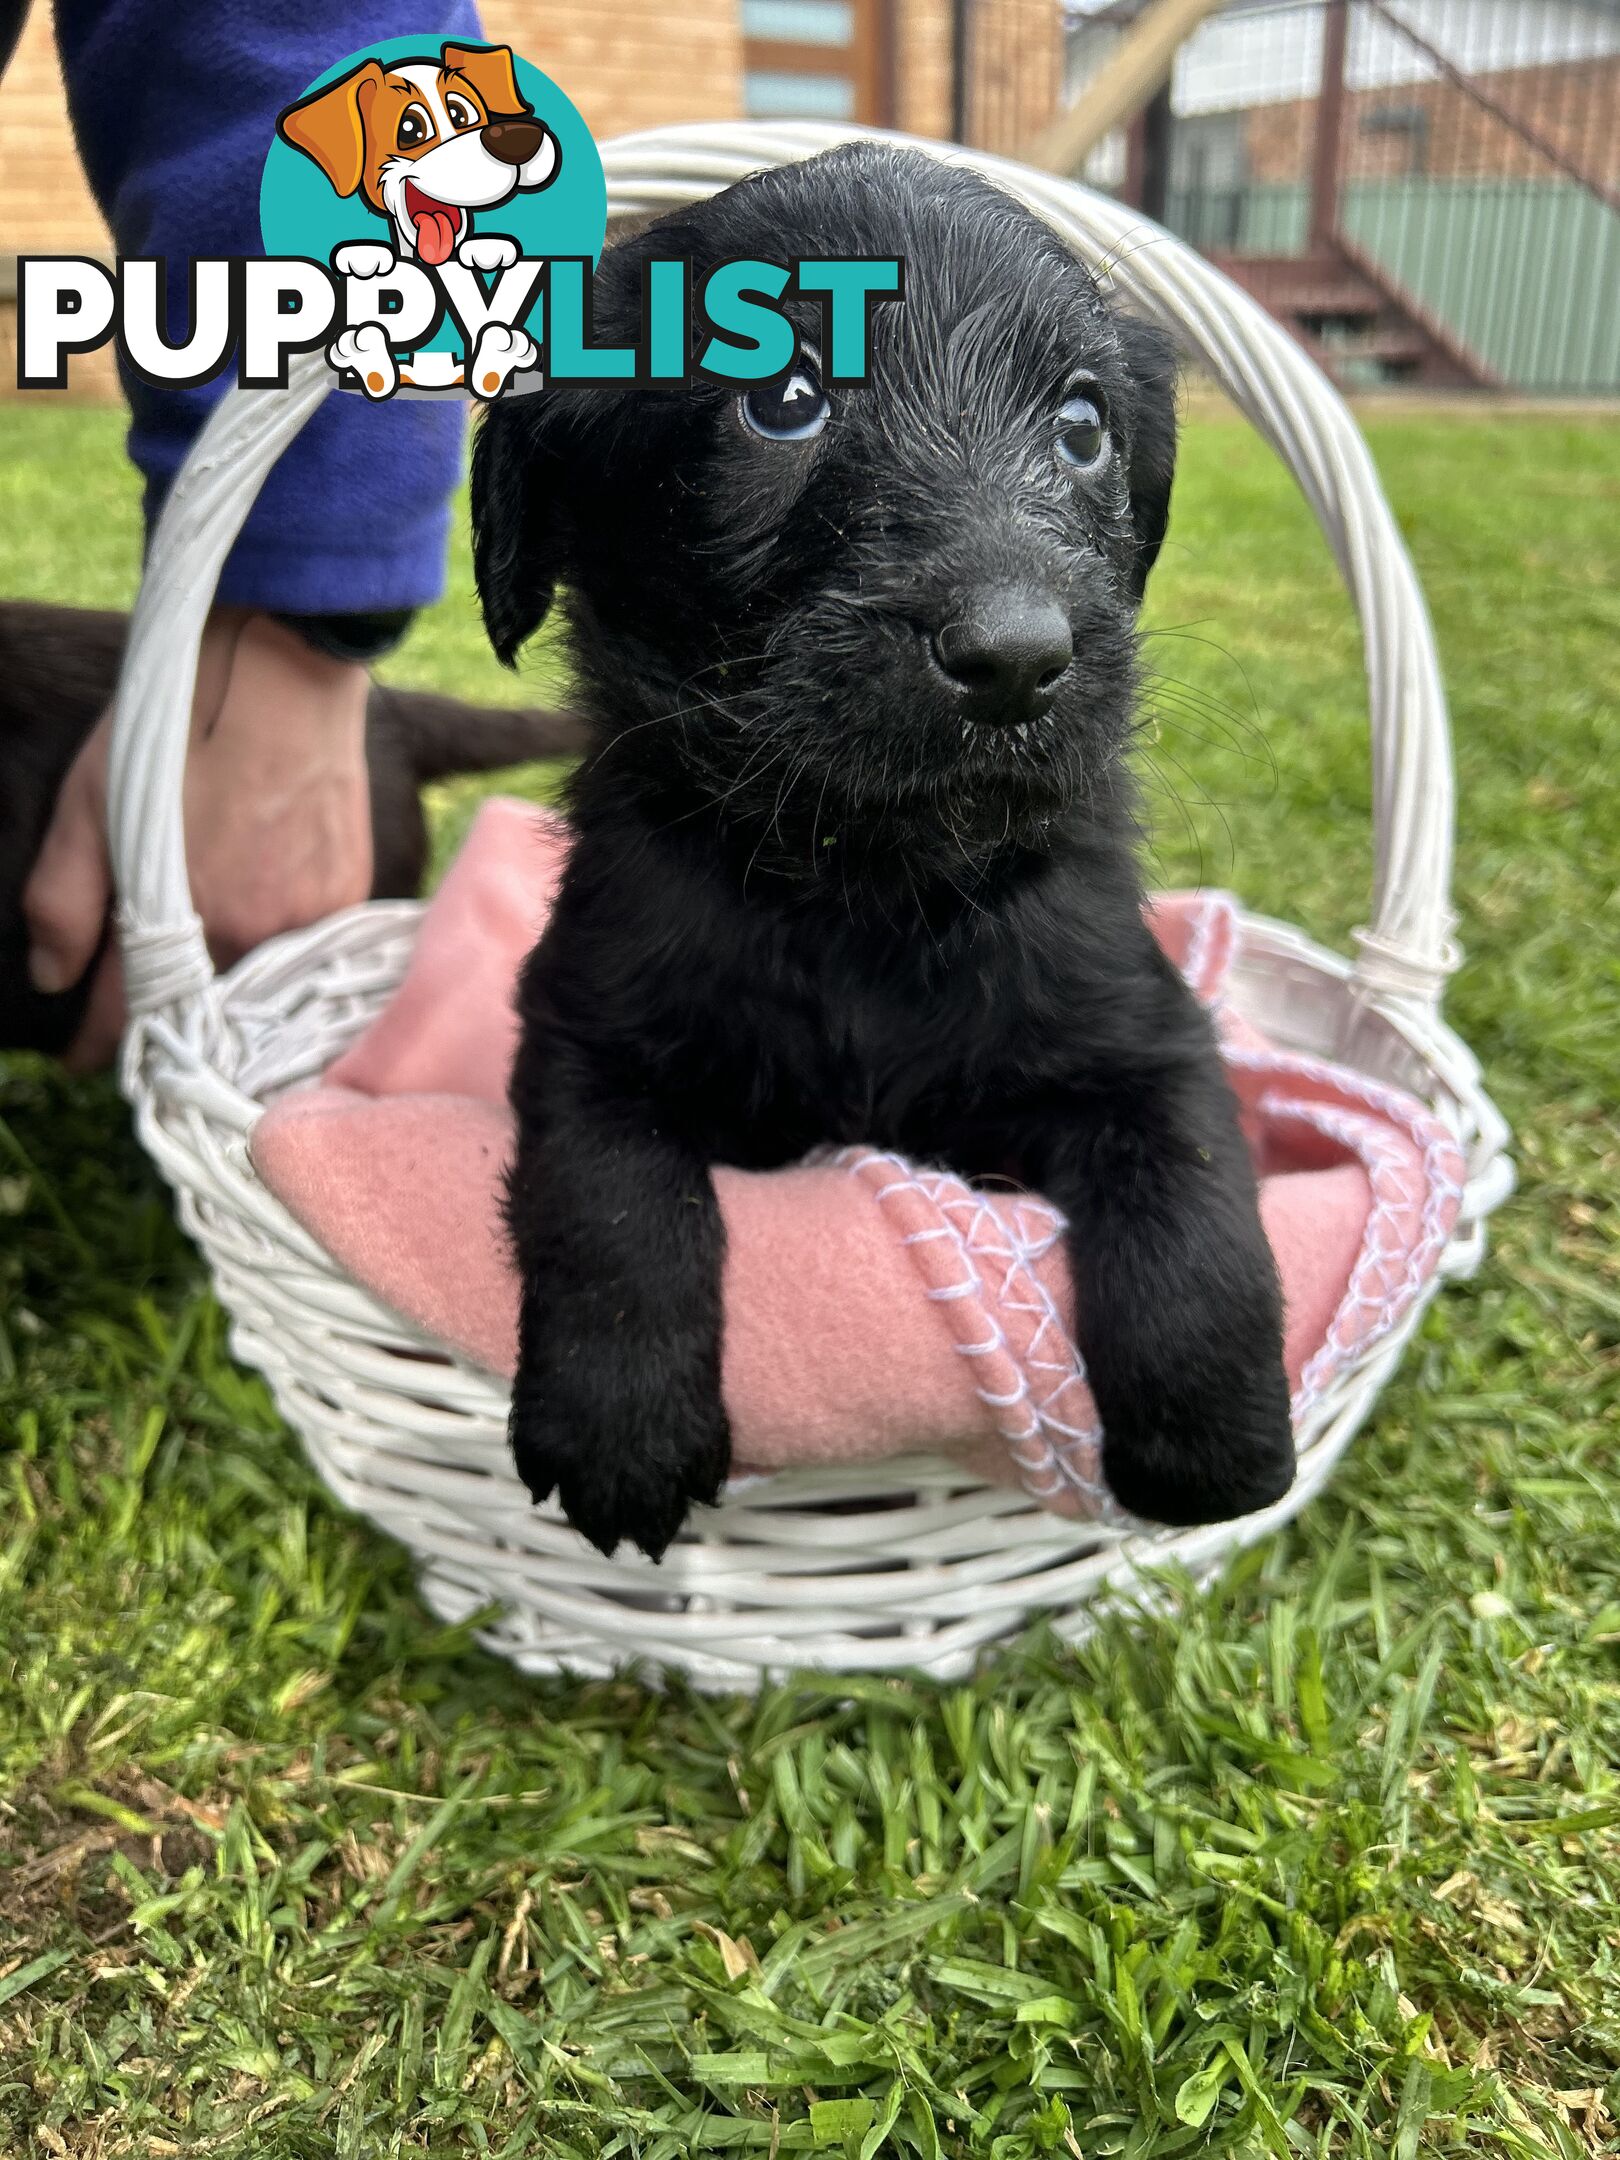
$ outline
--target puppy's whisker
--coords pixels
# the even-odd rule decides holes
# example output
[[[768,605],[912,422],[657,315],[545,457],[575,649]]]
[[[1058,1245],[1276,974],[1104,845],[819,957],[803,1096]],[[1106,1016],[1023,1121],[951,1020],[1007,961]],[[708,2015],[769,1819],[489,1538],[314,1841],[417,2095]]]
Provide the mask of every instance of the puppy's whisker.
[[[752,781],[761,776],[792,751],[794,746],[791,738],[785,734],[768,738],[747,758],[730,785],[712,797],[712,807],[722,809]]]
[[[706,815],[723,814],[728,804],[752,783],[759,780],[792,749],[791,742],[781,741],[773,747],[768,743],[750,757],[728,788],[701,801],[666,821],[663,829],[670,830]]]
[[[1165,675],[1148,674],[1141,677],[1141,689],[1148,698],[1157,699],[1203,717],[1229,733],[1232,738],[1250,738],[1265,751],[1268,741],[1262,727],[1210,692]]]
[[[827,792],[832,780],[832,770],[830,766],[824,771],[821,788],[809,826],[810,863],[813,873],[819,877],[821,870],[821,827]]]
[[[664,726],[679,720],[690,711],[689,705],[678,705],[662,713],[653,715],[622,729],[618,729],[601,744],[593,755],[599,761],[637,735],[649,729]],[[716,707],[735,700],[705,700],[708,705]],[[737,699],[746,694],[738,692]]]
[[[676,693],[677,703],[666,710],[616,730],[602,745],[596,754],[600,759],[643,731],[690,718],[696,709],[721,713],[752,695],[750,690],[744,688],[724,696],[703,692],[695,698],[688,694],[703,676],[717,671],[754,665],[768,657],[764,652],[723,657],[703,664],[683,680]]]
[[[1168,756],[1171,740],[1180,740],[1196,746],[1197,750],[1215,756],[1230,754],[1230,745],[1170,716],[1147,724],[1142,740],[1151,746],[1157,746]],[[1245,762],[1258,766],[1261,761],[1249,757]],[[1201,781],[1201,785],[1207,790],[1209,783]]]
[[[787,799],[808,768],[802,755],[799,759],[790,761],[788,769],[778,788],[771,817],[761,830],[743,871],[742,884],[745,889],[767,843],[774,839],[778,847],[785,848],[779,822]]]
[[[1247,671],[1240,658],[1220,642],[1200,634],[1195,623],[1157,628],[1145,633],[1142,642],[1152,638],[1172,638],[1197,645],[1213,653],[1233,668],[1242,681],[1252,710],[1258,719],[1260,707]]]
[[[1116,247],[1105,254],[1094,267],[1093,273],[1101,284],[1111,282],[1117,269],[1136,254],[1159,244],[1163,234],[1145,227],[1131,245],[1133,235],[1129,232]]]
[[[1197,851],[1199,883],[1206,882],[1205,833],[1181,789],[1168,779],[1159,767],[1157,757],[1150,756],[1148,760],[1162,792],[1174,802],[1179,812],[1189,840]],[[1212,814],[1219,822],[1225,840],[1224,857],[1228,868],[1236,861],[1236,851],[1234,837],[1223,806],[1188,768],[1166,750],[1159,753],[1175,769],[1203,809]]]
[[[1275,762],[1262,738],[1259,748],[1248,748],[1227,717],[1158,690],[1142,703],[1134,724],[1134,733],[1152,740],[1167,732],[1175,732],[1221,755],[1264,770],[1274,783],[1276,776]]]

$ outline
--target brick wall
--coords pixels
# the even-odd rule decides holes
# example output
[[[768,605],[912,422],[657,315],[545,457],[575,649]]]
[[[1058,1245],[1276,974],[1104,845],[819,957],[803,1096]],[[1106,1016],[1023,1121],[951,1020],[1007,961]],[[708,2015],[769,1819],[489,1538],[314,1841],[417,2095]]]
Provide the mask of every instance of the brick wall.
[[[1022,153],[1053,119],[1058,108],[1063,76],[1062,13],[1052,0],[980,0],[971,14],[967,140],[976,146],[1014,157]]]
[[[738,0],[564,0],[482,0],[481,15],[488,38],[503,42],[550,74],[575,102],[598,139],[663,123],[731,117],[741,110],[742,54]]]
[[[1416,170],[1434,178],[1551,178],[1554,168],[1505,124],[1448,81],[1440,80],[1351,92],[1346,98],[1343,135],[1346,173],[1355,180],[1399,177]],[[1482,74],[1479,86],[1588,176],[1613,185],[1620,180],[1620,59],[1614,56]],[[1244,136],[1250,178],[1257,183],[1295,183],[1308,179],[1314,142],[1315,100],[1300,100],[1255,109],[1246,116]],[[1369,117],[1400,113],[1421,116],[1422,165],[1414,165],[1414,133],[1364,125]]]
[[[110,252],[110,241],[80,169],[66,114],[48,7],[43,0],[33,0],[16,52],[0,86],[0,256],[24,253]]]
[[[952,0],[900,0],[896,25],[898,126],[912,133],[944,139],[951,134],[953,79]]]
[[[0,396],[16,394],[15,312],[8,258],[24,252],[111,254],[111,241],[82,174],[66,115],[48,5],[35,0],[0,90]],[[118,396],[116,369],[109,351],[73,357],[69,365],[68,392],[29,392],[30,397],[82,397],[106,402]]]

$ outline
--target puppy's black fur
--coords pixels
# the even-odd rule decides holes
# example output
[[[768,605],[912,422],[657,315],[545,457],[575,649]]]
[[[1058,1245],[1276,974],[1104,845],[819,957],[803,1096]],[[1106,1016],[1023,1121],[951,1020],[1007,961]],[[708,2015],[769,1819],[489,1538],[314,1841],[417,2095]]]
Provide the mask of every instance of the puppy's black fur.
[[[822,1143],[871,1142],[979,1179],[1016,1178],[1066,1210],[1088,1372],[1106,1428],[1105,1471],[1126,1506],[1170,1523],[1222,1519],[1279,1498],[1293,1471],[1277,1280],[1235,1109],[1206,1019],[1145,928],[1124,756],[1133,723],[1136,607],[1165,530],[1174,457],[1173,361],[1159,333],[1111,314],[1088,274],[1036,218],[979,179],[899,148],[862,146],[756,177],[610,251],[597,281],[597,336],[634,336],[646,257],[793,259],[854,252],[907,259],[907,300],[878,311],[870,386],[832,392],[826,425],[805,440],[762,440],[727,390],[543,392],[493,408],[474,459],[475,560],[491,639],[510,660],[562,583],[593,745],[573,784],[576,843],[551,921],[524,976],[509,1217],[524,1285],[511,1433],[519,1472],[605,1551],[624,1536],[659,1555],[694,1502],[714,1499],[731,1457],[720,1385],[722,1235],[710,1165],[780,1166]],[[1082,393],[1107,420],[1100,455],[1077,468],[1061,409]],[[818,317],[799,320],[808,365],[793,412],[818,410]]]
[[[29,939],[21,901],[65,774],[115,688],[128,624],[122,614],[17,601],[0,603],[0,1049],[65,1050],[80,1029],[91,976],[61,994],[35,991],[25,971]],[[457,700],[373,684],[368,701],[366,741],[372,812],[374,899],[415,896],[426,858],[427,838],[418,790],[431,780],[577,751],[584,737],[572,713],[472,707]]]

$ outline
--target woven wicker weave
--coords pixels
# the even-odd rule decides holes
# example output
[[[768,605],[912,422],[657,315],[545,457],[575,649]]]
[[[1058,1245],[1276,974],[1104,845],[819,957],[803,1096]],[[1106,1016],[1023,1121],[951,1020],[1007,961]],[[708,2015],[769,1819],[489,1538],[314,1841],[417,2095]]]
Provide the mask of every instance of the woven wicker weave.
[[[131,1021],[121,1069],[144,1142],[175,1189],[183,1222],[208,1256],[239,1355],[262,1371],[333,1491],[416,1553],[426,1601],[448,1619],[498,1607],[482,1639],[526,1667],[600,1673],[634,1659],[680,1666],[702,1685],[748,1684],[782,1666],[962,1672],[982,1646],[1042,1610],[1076,1634],[1099,1594],[1170,1558],[1203,1572],[1316,1494],[1399,1358],[1428,1300],[1326,1389],[1300,1435],[1300,1477],[1282,1506],[1241,1523],[1138,1539],[1045,1515],[1020,1493],[980,1486],[945,1462],[909,1461],[787,1473],[746,1485],[697,1518],[658,1569],[634,1555],[604,1561],[550,1508],[531,1508],[506,1459],[504,1386],[418,1335],[352,1283],[255,1179],[245,1141],[265,1100],[316,1075],[378,1010],[401,978],[418,920],[415,905],[371,904],[271,942],[221,978],[213,972],[186,884],[181,787],[199,637],[222,562],[270,466],[333,385],[319,354],[297,360],[285,392],[230,392],[189,457],[154,541],[128,647],[113,750],[111,812]],[[1253,302],[1197,255],[1102,196],[994,158],[970,160],[1045,216],[1135,309],[1161,322],[1223,385],[1292,471],[1327,536],[1364,625],[1375,813],[1371,919],[1352,964],[1276,922],[1245,917],[1233,1002],[1279,1043],[1329,1056],[1417,1094],[1437,1110],[1467,1151],[1470,1182],[1440,1275],[1469,1273],[1480,1258],[1483,1220],[1509,1187],[1504,1125],[1481,1089],[1476,1061],[1438,1016],[1448,966],[1452,782],[1446,714],[1430,627],[1412,568],[1353,420],[1317,368]],[[802,124],[658,129],[604,147],[613,214],[659,211],[709,194],[753,169],[810,155],[851,132]]]

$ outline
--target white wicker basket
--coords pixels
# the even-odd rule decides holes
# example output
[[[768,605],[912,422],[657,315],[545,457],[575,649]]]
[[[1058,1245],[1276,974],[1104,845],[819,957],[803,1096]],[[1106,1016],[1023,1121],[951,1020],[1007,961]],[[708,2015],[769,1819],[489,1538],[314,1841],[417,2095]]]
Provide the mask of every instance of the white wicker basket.
[[[702,1685],[746,1685],[783,1666],[963,1672],[982,1646],[1042,1610],[1075,1635],[1099,1594],[1168,1559],[1203,1572],[1316,1494],[1396,1363],[1428,1300],[1327,1390],[1300,1437],[1300,1477],[1284,1504],[1245,1522],[1144,1539],[1051,1517],[1018,1492],[983,1487],[938,1460],[792,1472],[746,1485],[697,1518],[657,1569],[636,1555],[604,1561],[549,1507],[533,1508],[507,1463],[504,1385],[425,1339],[348,1280],[254,1177],[245,1142],[265,1100],[320,1073],[400,981],[418,919],[414,904],[371,904],[274,941],[216,978],[189,898],[181,787],[198,642],[220,567],[267,471],[333,385],[320,356],[308,355],[284,392],[230,392],[186,463],[154,540],[124,667],[112,761],[111,816],[131,1017],[122,1070],[144,1142],[175,1189],[183,1222],[207,1254],[241,1357],[261,1369],[333,1491],[414,1550],[427,1603],[448,1619],[498,1607],[482,1639],[528,1669],[603,1673],[630,1660],[680,1666]],[[1449,965],[1452,778],[1445,707],[1425,604],[1361,438],[1332,386],[1267,315],[1200,257],[1104,197],[1005,161],[970,159],[1049,220],[1133,307],[1164,324],[1219,381],[1292,470],[1331,544],[1364,626],[1372,737],[1375,834],[1371,923],[1351,964],[1276,921],[1244,918],[1235,1002],[1280,1043],[1327,1055],[1414,1092],[1438,1110],[1466,1149],[1470,1182],[1442,1275],[1466,1274],[1479,1262],[1484,1218],[1510,1186],[1505,1127],[1481,1089],[1476,1061],[1438,1015]],[[753,170],[820,151],[851,132],[806,124],[667,128],[609,143],[603,151],[614,215],[659,211],[705,196]]]

